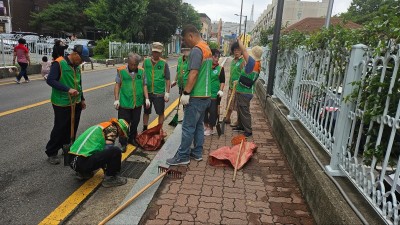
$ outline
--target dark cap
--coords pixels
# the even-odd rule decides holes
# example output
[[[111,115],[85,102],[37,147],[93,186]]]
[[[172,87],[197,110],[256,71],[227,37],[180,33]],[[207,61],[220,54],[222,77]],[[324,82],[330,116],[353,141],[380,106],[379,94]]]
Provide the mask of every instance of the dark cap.
[[[91,62],[91,61],[89,57],[89,50],[87,46],[79,45],[75,45],[73,49],[73,51],[78,53],[82,60],[82,61],[87,62]]]

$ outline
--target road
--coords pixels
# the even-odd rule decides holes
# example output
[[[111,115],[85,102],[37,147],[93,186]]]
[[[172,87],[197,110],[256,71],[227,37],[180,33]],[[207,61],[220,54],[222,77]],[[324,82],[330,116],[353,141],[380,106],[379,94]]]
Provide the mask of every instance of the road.
[[[54,116],[51,104],[45,101],[49,100],[51,89],[43,80],[34,80],[27,84],[8,84],[0,86],[0,145],[4,147],[0,152],[0,224],[37,224],[58,206],[83,183],[76,180],[73,171],[68,167],[62,165],[51,165],[46,162],[47,157],[44,151],[52,129]],[[90,126],[117,116],[117,112],[113,107],[113,83],[116,73],[115,67],[109,69],[94,71],[85,71],[83,75],[83,89],[88,90],[84,94],[88,108],[82,112],[78,135]],[[171,59],[167,61],[170,66],[171,78],[175,77],[177,59]],[[171,92],[171,96],[168,105],[178,97],[176,86]],[[9,112],[22,107],[28,108],[15,112]],[[156,118],[153,111],[150,121]],[[142,126],[141,122],[138,127],[140,132]]]

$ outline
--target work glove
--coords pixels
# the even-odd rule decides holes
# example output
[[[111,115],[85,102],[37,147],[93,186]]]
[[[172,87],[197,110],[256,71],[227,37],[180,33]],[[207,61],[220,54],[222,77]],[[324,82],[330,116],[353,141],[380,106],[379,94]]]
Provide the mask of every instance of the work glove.
[[[223,96],[223,91],[221,90],[220,89],[217,93],[217,94],[221,99]]]
[[[169,100],[169,94],[167,91],[164,96],[165,103],[166,102],[170,101]]]
[[[171,86],[171,88],[175,86],[177,83],[176,81],[173,81],[170,86]]]
[[[182,105],[184,105],[184,106],[188,104],[189,103],[190,95],[182,94],[181,98],[180,102],[181,100]]]
[[[150,101],[151,100],[147,99],[145,101],[146,108],[149,108],[150,106]]]
[[[114,103],[115,110],[116,108],[118,111],[120,104],[119,100],[115,100]]]

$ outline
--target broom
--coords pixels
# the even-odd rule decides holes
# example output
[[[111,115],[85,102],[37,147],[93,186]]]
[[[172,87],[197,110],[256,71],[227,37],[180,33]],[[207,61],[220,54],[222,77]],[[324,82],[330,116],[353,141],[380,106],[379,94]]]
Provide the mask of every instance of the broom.
[[[173,118],[168,125],[176,127],[178,124],[178,115],[179,107],[180,103],[181,95],[179,96],[178,105],[176,109],[176,113]]]

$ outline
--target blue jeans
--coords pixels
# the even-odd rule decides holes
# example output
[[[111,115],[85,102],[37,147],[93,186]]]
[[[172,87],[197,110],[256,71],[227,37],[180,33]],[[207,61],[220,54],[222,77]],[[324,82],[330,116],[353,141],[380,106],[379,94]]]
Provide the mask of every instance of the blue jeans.
[[[204,127],[203,122],[204,120],[205,110],[210,106],[211,100],[210,98],[190,98],[189,103],[185,106],[184,113],[184,117],[182,125],[182,136],[181,143],[178,149],[177,154],[178,158],[185,160],[189,160],[190,156],[190,148],[192,143],[194,144],[194,148],[192,150],[192,154],[196,156],[201,157],[203,152],[204,134]]]

